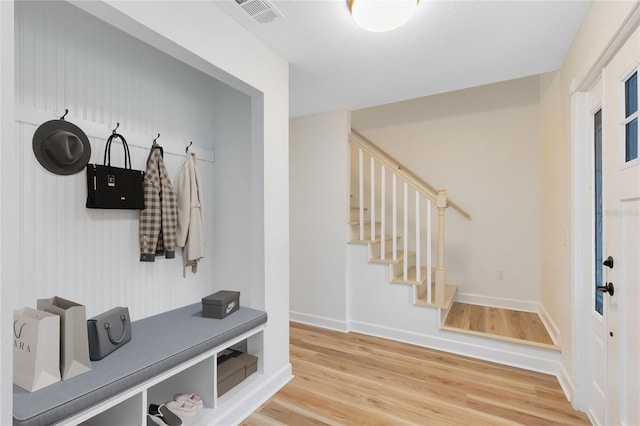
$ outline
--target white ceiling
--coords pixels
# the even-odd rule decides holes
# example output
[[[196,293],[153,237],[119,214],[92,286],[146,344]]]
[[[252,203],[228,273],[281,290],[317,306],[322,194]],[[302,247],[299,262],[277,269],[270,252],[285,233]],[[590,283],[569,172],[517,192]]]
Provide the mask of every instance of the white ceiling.
[[[420,0],[416,14],[403,27],[387,33],[371,33],[358,28],[351,19],[346,0],[277,0],[272,3],[286,16],[265,24],[258,24],[232,0],[215,3],[290,63],[290,113],[292,117],[344,108],[351,110],[415,98],[552,71],[559,68],[591,3],[585,0],[491,1],[487,0],[457,1]]]

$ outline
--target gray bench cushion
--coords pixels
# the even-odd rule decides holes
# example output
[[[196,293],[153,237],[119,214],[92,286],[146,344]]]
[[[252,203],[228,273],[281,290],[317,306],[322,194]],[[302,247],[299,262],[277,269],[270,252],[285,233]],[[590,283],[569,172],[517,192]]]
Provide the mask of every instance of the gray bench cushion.
[[[223,320],[206,318],[201,317],[201,304],[198,303],[143,319],[132,323],[132,341],[101,360],[92,362],[92,370],[69,380],[60,382],[35,392],[31,393],[13,385],[14,425],[29,426],[48,426],[99,403],[215,347],[224,343],[266,322],[268,317],[265,312],[243,307]]]

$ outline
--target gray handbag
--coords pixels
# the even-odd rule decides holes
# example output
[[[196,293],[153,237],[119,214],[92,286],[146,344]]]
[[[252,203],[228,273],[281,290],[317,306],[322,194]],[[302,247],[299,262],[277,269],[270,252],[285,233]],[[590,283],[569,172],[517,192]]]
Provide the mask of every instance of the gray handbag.
[[[116,307],[87,320],[90,359],[94,362],[105,357],[131,340],[131,324],[128,307]]]

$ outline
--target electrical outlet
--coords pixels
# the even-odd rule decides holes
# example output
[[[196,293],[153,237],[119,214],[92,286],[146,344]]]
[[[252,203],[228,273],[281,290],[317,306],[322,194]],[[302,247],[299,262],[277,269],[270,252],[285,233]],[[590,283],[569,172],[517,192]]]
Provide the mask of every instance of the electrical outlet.
[[[504,280],[505,278],[505,271],[501,269],[498,269],[496,273],[496,279],[500,280]]]

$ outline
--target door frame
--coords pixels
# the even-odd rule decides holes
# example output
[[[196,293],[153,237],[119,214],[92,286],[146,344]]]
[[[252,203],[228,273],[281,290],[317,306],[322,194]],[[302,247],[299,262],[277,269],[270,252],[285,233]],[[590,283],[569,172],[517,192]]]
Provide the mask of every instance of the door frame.
[[[587,413],[592,421],[589,411],[588,385],[591,379],[590,360],[590,315],[593,310],[592,301],[593,289],[584,285],[585,282],[591,282],[593,266],[592,247],[593,241],[592,195],[589,189],[593,176],[591,160],[592,151],[591,135],[587,133],[589,113],[589,92],[598,79],[603,78],[603,70],[636,30],[640,27],[640,3],[635,3],[627,18],[585,75],[581,82],[572,81],[571,90],[571,145],[572,171],[571,200],[572,211],[571,232],[571,250],[572,322],[572,346],[571,361],[572,371],[566,372],[562,364],[560,377],[564,377],[563,387],[568,391],[570,401],[574,409]]]

